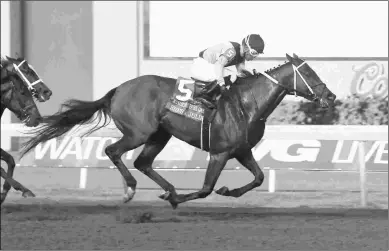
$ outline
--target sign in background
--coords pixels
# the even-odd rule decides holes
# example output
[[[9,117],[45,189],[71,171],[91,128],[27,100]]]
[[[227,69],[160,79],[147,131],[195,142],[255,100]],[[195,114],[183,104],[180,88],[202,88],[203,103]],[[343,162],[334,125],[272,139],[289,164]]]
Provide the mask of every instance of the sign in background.
[[[263,139],[252,150],[255,158],[262,168],[267,167],[275,169],[318,170],[358,170],[358,142],[350,140],[345,141],[341,140],[273,140]],[[39,145],[18,163],[22,166],[59,167],[110,167],[114,166],[104,152],[105,147],[117,141],[119,138],[103,137],[86,137],[82,139],[78,137],[66,137],[62,139],[54,139]],[[193,147],[173,137],[164,149],[157,157],[154,163],[154,168],[173,169],[203,169],[207,168],[209,157],[208,153]],[[366,170],[371,171],[388,171],[388,142],[386,138],[381,141],[371,141],[366,143]],[[133,162],[143,148],[143,146],[123,155],[122,159],[128,168],[133,168]],[[225,169],[235,169],[242,166],[235,160],[230,160]],[[17,157],[17,147],[14,153]]]

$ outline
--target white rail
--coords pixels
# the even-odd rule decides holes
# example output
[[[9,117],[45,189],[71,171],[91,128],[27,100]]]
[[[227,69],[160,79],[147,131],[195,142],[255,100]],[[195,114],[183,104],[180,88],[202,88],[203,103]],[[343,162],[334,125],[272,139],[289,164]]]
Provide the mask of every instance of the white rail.
[[[363,141],[386,140],[388,137],[388,126],[363,126],[359,125],[341,126],[334,125],[326,126],[317,125],[319,126],[297,125],[292,126],[286,125],[269,125],[271,126],[266,126],[264,139],[301,140],[302,139],[333,140],[356,140]],[[34,130],[21,124],[1,124],[1,134],[8,136],[29,136],[25,133]],[[109,137],[121,137],[122,133],[112,123],[107,126],[91,134],[90,136]],[[83,133],[87,132],[94,125],[90,125],[76,128],[66,135],[79,136]]]

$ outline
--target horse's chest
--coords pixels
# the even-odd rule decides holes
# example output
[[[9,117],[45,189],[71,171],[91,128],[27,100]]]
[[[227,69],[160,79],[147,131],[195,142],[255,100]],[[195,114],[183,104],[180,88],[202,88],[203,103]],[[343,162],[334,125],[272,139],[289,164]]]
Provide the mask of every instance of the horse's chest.
[[[247,135],[248,143],[249,143],[251,147],[253,147],[263,138],[265,130],[265,121],[261,121],[258,123],[256,123],[255,127],[253,126],[249,127],[248,130]]]

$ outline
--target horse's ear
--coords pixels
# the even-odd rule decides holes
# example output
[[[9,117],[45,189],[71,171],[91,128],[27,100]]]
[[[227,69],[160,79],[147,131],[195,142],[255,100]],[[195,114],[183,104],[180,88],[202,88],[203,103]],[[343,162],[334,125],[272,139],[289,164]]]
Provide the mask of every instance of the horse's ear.
[[[293,56],[295,59],[299,59],[299,57],[294,53],[293,52]]]
[[[286,52],[286,56],[289,62],[293,62],[293,58],[288,54]]]

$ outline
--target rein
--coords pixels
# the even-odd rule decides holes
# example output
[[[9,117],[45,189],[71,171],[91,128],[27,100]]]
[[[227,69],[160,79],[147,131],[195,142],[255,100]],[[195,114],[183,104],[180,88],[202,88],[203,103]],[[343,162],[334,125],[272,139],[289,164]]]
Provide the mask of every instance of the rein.
[[[303,97],[307,98],[308,99],[313,98],[311,99],[315,101],[319,98],[313,91],[311,87],[304,78],[299,70],[299,68],[305,64],[306,64],[305,60],[303,63],[296,67],[296,66],[292,64],[293,70],[293,81],[294,81],[293,85],[293,89],[291,89],[279,83],[280,82],[265,72],[261,72],[261,74],[268,78],[270,80],[275,84],[279,85],[285,89],[289,91],[288,95],[289,93],[290,95],[293,91],[296,98],[298,93],[299,94]],[[307,95],[297,90],[297,74],[301,78],[303,82],[310,92],[311,93]],[[319,83],[319,84],[314,86],[314,87],[322,85],[326,85],[323,83]]]

